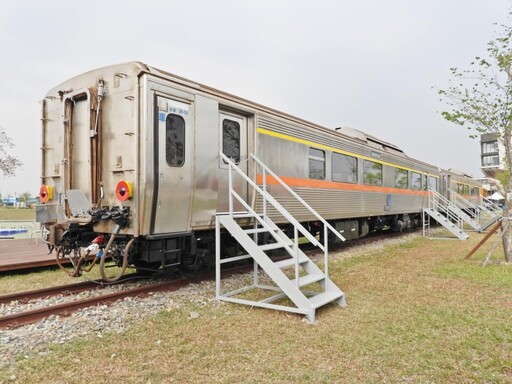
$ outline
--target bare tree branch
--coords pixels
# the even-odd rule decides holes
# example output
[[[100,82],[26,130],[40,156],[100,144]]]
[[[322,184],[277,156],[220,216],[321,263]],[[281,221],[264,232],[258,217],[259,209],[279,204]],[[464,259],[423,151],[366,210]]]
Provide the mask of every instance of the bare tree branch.
[[[0,175],[8,176],[14,176],[17,170],[23,165],[19,159],[13,156],[8,153],[8,149],[14,148],[14,144],[11,139],[7,134],[4,128],[0,126]]]

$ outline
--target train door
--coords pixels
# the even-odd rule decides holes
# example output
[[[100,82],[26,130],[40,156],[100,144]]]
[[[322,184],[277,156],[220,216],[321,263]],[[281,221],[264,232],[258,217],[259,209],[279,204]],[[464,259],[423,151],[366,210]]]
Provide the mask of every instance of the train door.
[[[224,154],[229,158],[247,175],[247,117],[240,114],[224,111],[219,111],[219,117],[220,141],[219,146]],[[222,212],[229,210],[228,201],[228,166],[224,160],[219,159],[219,190],[218,211]],[[247,182],[237,173],[233,171],[233,187],[238,194],[248,202],[247,189]],[[236,211],[245,211],[246,209],[235,199],[233,209]]]
[[[71,130],[72,152],[73,160],[70,165],[71,168],[72,182],[71,188],[81,190],[89,197],[91,184],[90,181],[89,135],[89,107],[87,99],[83,99],[74,103],[73,116],[71,120],[73,122],[73,126]]]
[[[152,211],[152,227],[151,232],[155,234],[177,232],[184,232],[189,230],[190,203],[193,190],[192,185],[194,151],[193,144],[193,131],[194,127],[193,112],[193,97],[189,94],[159,85],[154,86],[159,88],[154,94],[154,143],[153,147],[154,177],[154,191]]]
[[[98,197],[97,178],[98,148],[97,144],[98,134],[92,134],[94,128],[91,124],[91,112],[90,95],[88,90],[81,90],[68,94],[64,102],[64,118],[65,122],[64,147],[64,185],[67,202],[67,213],[73,216],[81,216],[86,214],[93,204],[97,203]]]

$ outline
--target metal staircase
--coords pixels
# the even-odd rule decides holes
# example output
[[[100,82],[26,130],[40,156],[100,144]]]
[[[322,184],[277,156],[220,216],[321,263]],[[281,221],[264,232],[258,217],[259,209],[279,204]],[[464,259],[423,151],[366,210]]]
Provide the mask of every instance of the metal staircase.
[[[479,208],[481,211],[481,226],[480,231],[484,231],[491,227],[495,223],[501,219],[503,215],[503,210],[491,200],[482,196],[481,201],[484,203],[479,206]]]
[[[341,234],[324,219],[254,155],[249,155],[248,161],[253,161],[256,169],[262,170],[262,186],[258,185],[224,154],[220,152],[220,156],[229,166],[229,211],[216,214],[216,299],[224,301],[303,314],[311,324],[315,322],[316,309],[331,302],[336,302],[342,307],[346,306],[345,295],[330,279],[328,273],[328,248],[327,241],[329,232],[334,233],[341,241],[345,240]],[[267,190],[267,177],[277,182],[319,221],[323,224],[323,238],[322,243],[300,224]],[[221,274],[221,265],[252,258],[254,262],[252,284],[226,293],[222,293]],[[233,172],[239,174],[263,201],[262,212],[258,213],[233,189]],[[247,254],[225,258],[221,254],[221,231],[222,227],[240,244]],[[324,254],[322,270],[299,249],[299,237],[303,237],[322,250]],[[272,206],[289,224],[293,231],[293,238],[288,237],[268,216],[267,212]],[[266,252],[278,249],[286,250],[287,258],[277,261],[272,260]],[[261,283],[260,268],[275,285]],[[232,211],[236,200],[247,210],[241,213]],[[273,242],[259,245],[259,241],[265,232]],[[239,220],[253,222],[250,229],[240,225]],[[258,300],[264,291],[271,292],[270,296]]]
[[[428,189],[429,194],[428,207],[423,209],[423,237],[433,237],[430,225],[430,218],[434,219],[451,233],[461,240],[465,240],[470,237],[463,230],[464,221],[463,216],[468,216],[451,202],[439,193],[430,187]]]
[[[494,201],[488,198],[481,196],[481,199],[483,203],[480,207],[481,209],[490,213],[494,215],[501,216],[503,210],[496,204],[495,205]]]
[[[462,219],[476,231],[481,231],[480,218],[480,209],[474,204],[450,188],[448,190],[450,194],[450,199],[453,205],[458,208],[458,212],[453,212],[460,215]]]

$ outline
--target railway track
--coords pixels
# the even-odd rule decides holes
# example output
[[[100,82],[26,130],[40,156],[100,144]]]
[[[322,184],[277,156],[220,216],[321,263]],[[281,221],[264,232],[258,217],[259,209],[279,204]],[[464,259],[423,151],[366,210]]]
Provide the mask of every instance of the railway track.
[[[12,329],[37,322],[51,315],[68,316],[72,313],[84,308],[95,306],[102,304],[109,304],[121,299],[128,297],[143,297],[156,292],[169,291],[175,291],[186,286],[208,280],[212,280],[216,277],[214,272],[209,272],[200,275],[173,280],[150,284],[138,287],[100,295],[93,297],[82,299],[72,300],[63,303],[21,312],[11,314],[0,317],[0,329]],[[91,290],[100,289],[107,286],[100,281],[92,281],[25,292],[3,296],[0,296],[0,304],[11,303],[15,301],[21,303],[26,303],[32,300],[62,295],[69,295]],[[224,276],[247,272],[253,267],[245,265],[231,268],[222,272]]]
[[[62,295],[67,295],[79,293],[84,291],[102,287],[98,282],[87,281],[74,284],[47,288],[36,290],[11,294],[2,296],[0,296],[0,304],[8,304],[15,301],[23,304],[33,300],[61,294]]]
[[[112,303],[116,301],[127,297],[144,296],[154,292],[165,291],[172,291],[195,282],[190,280],[184,280],[180,281],[172,281],[164,282],[106,294],[84,299],[74,300],[60,304],[54,305],[47,307],[30,310],[0,317],[0,329],[10,328],[10,329],[33,323],[43,319],[51,315],[68,316],[72,313],[80,309],[107,303]]]
[[[137,274],[129,274],[115,283],[108,283],[101,280],[95,280],[85,281],[73,284],[51,287],[36,290],[20,292],[6,295],[0,296],[0,304],[7,304],[15,301],[23,304],[33,300],[60,295],[67,296],[80,293],[81,292],[104,288],[110,286],[121,284],[142,277]]]

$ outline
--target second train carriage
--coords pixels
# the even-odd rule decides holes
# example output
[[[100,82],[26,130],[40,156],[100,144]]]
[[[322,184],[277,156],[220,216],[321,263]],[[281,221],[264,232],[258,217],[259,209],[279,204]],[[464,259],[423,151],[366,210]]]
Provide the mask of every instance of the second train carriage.
[[[426,203],[428,186],[446,194],[447,185],[455,180],[469,188],[478,188],[469,178],[451,173],[408,157],[396,146],[350,128],[328,129],[260,105],[137,62],[132,62],[98,69],[75,77],[50,90],[42,102],[42,184],[36,218],[50,230],[50,241],[62,256],[78,254],[81,247],[102,246],[108,241],[111,255],[142,269],[180,266],[194,268],[213,263],[213,231],[216,213],[226,211],[228,202],[228,167],[219,157],[220,150],[255,180],[261,182],[261,174],[246,161],[250,153],[254,153],[348,239],[364,236],[373,229],[389,226],[396,230],[419,225],[421,212]],[[315,219],[284,199],[283,205],[314,231]],[[235,189],[256,207],[261,204],[240,179],[235,179]],[[268,187],[279,198],[281,193],[275,184]]]

